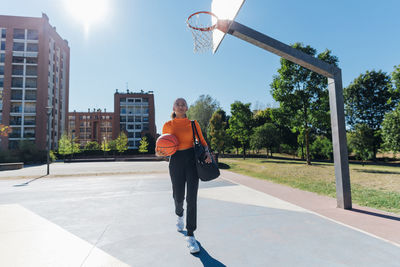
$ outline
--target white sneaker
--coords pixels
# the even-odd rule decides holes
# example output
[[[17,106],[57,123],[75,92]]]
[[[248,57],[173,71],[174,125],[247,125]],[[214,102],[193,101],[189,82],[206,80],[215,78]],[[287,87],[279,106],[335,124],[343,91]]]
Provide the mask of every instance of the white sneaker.
[[[177,216],[177,225],[176,223],[177,230],[178,232],[182,232],[184,228],[184,216]]]
[[[201,250],[200,249],[196,240],[194,236],[187,236],[186,238],[188,248],[189,246],[190,253],[197,253]]]

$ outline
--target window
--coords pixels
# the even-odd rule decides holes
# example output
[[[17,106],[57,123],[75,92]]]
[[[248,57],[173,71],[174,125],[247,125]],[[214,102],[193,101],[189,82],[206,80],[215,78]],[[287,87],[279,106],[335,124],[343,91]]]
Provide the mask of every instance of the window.
[[[148,122],[149,120],[149,118],[147,117],[143,117],[143,122]]]
[[[25,103],[24,110],[25,113],[36,113],[36,103]]]
[[[23,86],[23,78],[16,77],[12,77],[12,83],[11,87],[20,88],[24,87]]]
[[[124,116],[120,117],[120,122],[126,122],[126,118],[127,117]]]
[[[128,99],[128,102],[134,102],[134,99]]]
[[[134,128],[134,125],[128,125],[128,129],[131,130],[135,129]]]
[[[37,76],[37,66],[26,66],[26,75],[35,76]]]
[[[0,61],[1,63],[5,62],[5,55],[6,54],[2,53],[0,55]]]
[[[22,90],[11,90],[11,100],[22,100]]]
[[[0,75],[4,75],[4,65],[0,65]]]
[[[135,132],[135,138],[141,138],[141,133],[139,132]]]
[[[9,143],[9,149],[11,150],[13,149],[17,149],[19,146],[19,141],[17,140],[10,140]],[[20,137],[19,135],[18,138]]]
[[[12,75],[23,75],[23,65],[13,65],[12,68]]]
[[[35,116],[25,116],[24,119],[24,125],[35,125],[36,123],[36,121]]]
[[[13,51],[24,51],[24,43],[16,42],[14,42],[13,45]]]
[[[22,103],[11,103],[11,108],[10,112],[13,113],[21,113],[22,111]]]
[[[24,128],[24,138],[35,138],[35,128],[30,127],[28,128]]]
[[[0,50],[5,50],[5,43],[6,45],[5,41],[1,41],[1,49]]]
[[[29,30],[28,28],[27,35],[27,39],[30,40],[38,40],[38,31],[36,30]]]
[[[128,138],[134,138],[134,133],[132,132],[128,132]]]
[[[26,63],[29,64],[38,64],[38,60],[37,57],[26,57]]]
[[[141,107],[135,107],[135,114],[141,114]]]
[[[141,124],[136,124],[135,127],[135,129],[140,130],[141,130]]]
[[[1,38],[6,38],[6,29],[2,29],[1,32]]]
[[[37,79],[35,78],[26,78],[25,81],[25,88],[37,88]]]
[[[0,78],[0,87],[1,89],[4,85],[4,78]]]
[[[141,101],[145,102],[149,102],[149,99],[147,98],[143,98],[143,100]]]
[[[135,101],[136,103],[141,102],[141,99],[135,99]]]
[[[38,52],[38,44],[36,43],[28,43],[27,46],[27,51],[34,52]]]
[[[120,98],[120,102],[126,102],[126,98]]]
[[[24,57],[17,56],[13,56],[12,61],[14,63],[24,63]]]
[[[22,123],[22,117],[20,116],[10,116],[10,125],[21,125]]]
[[[143,126],[143,130],[149,130],[149,124],[148,123],[144,123]]]
[[[121,111],[120,114],[126,114],[126,109],[124,106],[122,109],[121,107]]]
[[[25,90],[25,100],[36,100],[36,91],[34,90]]]
[[[13,34],[13,38],[16,39],[25,39],[25,29],[14,29]]]
[[[132,116],[128,116],[128,122],[134,122],[134,117]]]
[[[135,116],[135,122],[141,122],[142,121],[140,116]]]

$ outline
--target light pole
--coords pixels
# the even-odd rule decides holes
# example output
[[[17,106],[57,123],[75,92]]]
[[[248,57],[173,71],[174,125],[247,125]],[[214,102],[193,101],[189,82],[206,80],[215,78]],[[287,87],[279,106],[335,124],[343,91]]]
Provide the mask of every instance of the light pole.
[[[49,175],[50,155],[51,136],[51,114],[52,108],[51,106],[47,106],[46,109],[47,109],[48,121],[48,131],[47,148],[47,175]]]

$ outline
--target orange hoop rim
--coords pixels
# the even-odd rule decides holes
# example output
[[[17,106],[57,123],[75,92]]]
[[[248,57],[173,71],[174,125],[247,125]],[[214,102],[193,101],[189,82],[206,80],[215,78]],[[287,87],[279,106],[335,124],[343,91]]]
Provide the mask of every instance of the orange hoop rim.
[[[189,16],[186,22],[189,28],[190,27],[192,29],[205,32],[214,30],[217,26],[218,18],[214,13],[207,11],[199,11],[194,13]],[[215,18],[217,22],[214,24],[208,27],[200,27],[192,26],[190,23],[191,18],[196,15],[198,15],[199,14],[206,14],[211,16]]]

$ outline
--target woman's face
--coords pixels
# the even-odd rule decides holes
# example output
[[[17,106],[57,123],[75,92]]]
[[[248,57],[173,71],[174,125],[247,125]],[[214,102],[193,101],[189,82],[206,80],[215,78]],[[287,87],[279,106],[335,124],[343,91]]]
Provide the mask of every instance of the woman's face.
[[[186,102],[184,99],[177,99],[174,104],[173,109],[173,110],[176,114],[178,118],[179,117],[185,116],[188,109]]]

